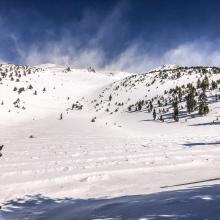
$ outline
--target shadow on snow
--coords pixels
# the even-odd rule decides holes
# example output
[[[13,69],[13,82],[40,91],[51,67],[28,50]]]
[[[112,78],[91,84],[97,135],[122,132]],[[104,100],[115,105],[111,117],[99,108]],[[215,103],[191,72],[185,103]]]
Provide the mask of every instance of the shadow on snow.
[[[220,141],[215,141],[217,142],[200,142],[190,143],[182,144],[185,146],[189,147],[200,146],[215,145],[220,145]]]
[[[5,203],[0,215],[0,219],[9,220],[30,220],[81,220],[104,219],[130,220],[137,219],[148,219],[152,220],[169,219],[173,220],[186,219],[194,220],[203,219],[207,219],[215,220],[219,219],[220,213],[220,185],[214,185],[197,188],[193,188],[182,190],[163,192],[147,195],[126,196],[117,198],[89,199],[74,199],[70,198],[62,199],[53,199],[42,196],[43,195],[30,196],[25,199],[12,200]]]
[[[220,121],[215,120],[215,121],[208,122],[204,123],[201,123],[189,125],[190,126],[201,126],[214,125],[220,125]]]

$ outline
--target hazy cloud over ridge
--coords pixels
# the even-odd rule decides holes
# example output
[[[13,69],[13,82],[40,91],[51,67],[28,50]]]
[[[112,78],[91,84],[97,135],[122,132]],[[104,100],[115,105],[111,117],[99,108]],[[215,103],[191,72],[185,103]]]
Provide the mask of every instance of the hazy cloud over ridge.
[[[41,14],[36,13],[36,17],[37,23],[35,24],[33,18],[33,25],[18,27],[3,17],[0,18],[0,28],[2,31],[0,38],[0,62],[13,62],[33,65],[45,63],[55,63],[65,65],[69,65],[78,68],[86,68],[90,66],[101,69],[121,70],[135,72],[145,72],[158,66],[164,64],[176,64],[186,66],[199,65],[220,66],[220,46],[218,38],[210,39],[205,37],[196,38],[196,35],[192,38],[186,37],[182,33],[180,41],[177,33],[171,22],[172,29],[167,25],[155,23],[157,21],[153,15],[153,20],[149,20],[152,18],[144,18],[145,21],[142,32],[136,28],[135,23],[130,22],[129,14],[133,9],[128,1],[121,1],[111,8],[111,10],[101,14],[87,8],[83,10],[79,18],[71,20],[60,25],[55,26],[43,19]],[[19,14],[22,20],[21,24],[28,22],[25,15]],[[166,13],[164,8],[161,13]],[[44,25],[40,29],[39,24]],[[147,32],[144,35],[143,30]],[[26,30],[25,34],[22,29]],[[17,11],[14,15],[18,15]]]
[[[127,48],[114,58],[110,60],[106,57],[105,52],[100,48],[82,48],[78,49],[74,48],[74,44],[70,47],[64,43],[66,42],[65,40],[62,42],[58,42],[50,43],[42,48],[44,49],[38,49],[38,47],[33,47],[28,54],[24,58],[23,62],[34,65],[37,64],[50,62],[60,64],[66,65],[70,65],[79,68],[83,68],[91,66],[102,69],[121,70],[135,72],[143,72],[151,69],[163,64],[176,64],[186,66],[203,65],[216,66],[220,66],[220,48],[213,49],[213,44],[208,42],[198,42],[186,43],[170,49],[161,54],[151,52],[143,51],[142,48],[142,44],[134,43]]]

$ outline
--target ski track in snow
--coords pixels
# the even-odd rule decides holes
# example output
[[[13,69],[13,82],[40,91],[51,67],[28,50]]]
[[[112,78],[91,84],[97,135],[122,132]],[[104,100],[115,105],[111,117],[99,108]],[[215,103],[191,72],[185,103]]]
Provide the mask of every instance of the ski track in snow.
[[[71,130],[63,128],[61,134],[59,134],[58,123],[65,123],[65,121],[57,121],[46,134],[41,136],[36,133],[36,137],[30,139],[25,133],[26,127],[20,128],[15,127],[8,132],[1,131],[1,141],[7,140],[7,147],[4,152],[4,156],[1,160],[0,189],[1,187],[0,197],[2,201],[27,195],[42,194],[55,197],[72,195],[74,197],[119,196],[126,194],[134,194],[160,191],[162,186],[213,177],[218,177],[219,172],[220,156],[219,158],[220,149],[219,145],[210,145],[189,147],[185,146],[186,142],[186,137],[163,138],[129,137],[124,134],[118,135],[113,131],[106,129],[103,133],[111,132],[111,136],[87,134],[83,137]],[[203,137],[206,142],[213,141],[217,137]],[[201,139],[192,138],[189,140],[193,143],[201,142]],[[50,128],[44,127],[42,130]],[[73,119],[72,123],[77,122]]]

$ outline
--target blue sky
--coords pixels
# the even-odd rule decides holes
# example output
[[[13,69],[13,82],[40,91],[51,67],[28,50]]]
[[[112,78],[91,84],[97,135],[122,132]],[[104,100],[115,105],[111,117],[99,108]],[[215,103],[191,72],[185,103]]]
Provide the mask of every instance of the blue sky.
[[[61,64],[74,66],[78,68],[92,66],[96,68],[106,68],[140,72],[145,71],[165,63],[176,63],[180,65],[220,65],[220,1],[214,0],[121,0],[24,0],[0,0],[0,61],[5,62],[27,64],[35,64],[51,62]]]

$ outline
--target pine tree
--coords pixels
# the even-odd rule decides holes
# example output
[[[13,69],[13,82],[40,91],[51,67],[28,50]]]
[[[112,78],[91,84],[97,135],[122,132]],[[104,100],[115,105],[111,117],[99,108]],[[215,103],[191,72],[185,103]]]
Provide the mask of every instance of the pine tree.
[[[200,79],[198,79],[197,84],[197,89],[201,88],[201,83]]]
[[[178,88],[178,94],[179,102],[183,101],[182,100],[182,89],[180,88]]]
[[[4,146],[5,145],[1,145],[0,148],[0,157],[2,157],[2,153],[1,152]]]
[[[199,115],[200,115],[202,116],[207,114],[209,113],[209,109],[207,100],[207,96],[205,92],[205,90],[200,94],[199,99],[199,113],[198,111]]]
[[[209,88],[209,80],[207,76],[206,75],[201,84],[202,91],[203,90],[205,90]]]
[[[68,66],[66,70],[67,72],[71,71],[71,68],[69,67]]]
[[[173,106],[173,117],[176,122],[179,121],[179,117],[178,114],[179,116],[178,102],[176,101],[174,101]]]
[[[160,118],[160,121],[164,122],[163,116],[161,114],[159,120]]]
[[[197,105],[195,98],[195,89],[192,85],[187,88],[189,88],[188,93],[187,97],[186,95],[186,100],[187,112],[190,113],[194,111],[196,107],[196,103]]]
[[[141,111],[142,107],[142,104],[139,100],[138,105],[138,111]]]
[[[154,108],[153,114],[153,118],[155,121],[156,117],[156,110]]]
[[[63,118],[63,114],[61,112],[60,116],[60,120],[64,119]]]
[[[212,90],[217,89],[217,83],[216,82],[212,80],[211,86]]]
[[[162,107],[162,104],[160,100],[158,100],[158,106],[161,107]]]
[[[150,112],[152,112],[153,108],[152,100],[151,102],[150,100],[149,107]]]

